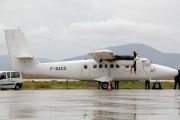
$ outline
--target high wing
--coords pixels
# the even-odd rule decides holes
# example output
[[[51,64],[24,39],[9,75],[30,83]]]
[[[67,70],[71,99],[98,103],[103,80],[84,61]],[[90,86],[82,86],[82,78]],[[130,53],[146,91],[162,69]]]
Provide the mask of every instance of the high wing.
[[[99,50],[91,52],[88,54],[97,62],[101,63],[102,60],[108,60],[106,61],[110,60],[114,60],[115,58],[114,53],[112,51],[108,50]]]
[[[110,50],[98,50],[96,51],[90,52],[89,54],[96,62],[100,63],[104,60],[107,61],[120,60],[122,64],[122,65],[127,62],[128,62],[128,65],[130,61],[134,61],[136,57],[137,56],[127,55],[115,55],[114,52],[113,52]],[[136,54],[138,53],[133,53]]]

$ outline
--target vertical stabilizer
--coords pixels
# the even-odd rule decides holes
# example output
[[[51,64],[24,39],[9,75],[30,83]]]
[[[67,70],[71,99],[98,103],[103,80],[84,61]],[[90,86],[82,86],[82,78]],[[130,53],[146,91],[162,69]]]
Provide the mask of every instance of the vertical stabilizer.
[[[12,70],[19,71],[21,71],[22,72],[27,70],[30,69],[38,64],[39,64],[39,62],[37,58],[32,51],[32,50],[29,45],[25,38],[24,34],[23,33],[20,29],[6,29],[5,32],[5,34],[7,45],[8,50],[11,64]]]

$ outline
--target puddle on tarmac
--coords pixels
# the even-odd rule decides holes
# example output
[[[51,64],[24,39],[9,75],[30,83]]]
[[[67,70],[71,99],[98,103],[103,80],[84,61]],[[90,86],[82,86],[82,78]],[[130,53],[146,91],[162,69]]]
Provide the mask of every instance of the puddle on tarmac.
[[[125,119],[147,120],[158,119],[167,120],[172,119],[179,120],[180,110],[180,91],[176,90],[155,90],[157,91],[152,90],[148,91],[144,90],[126,90],[110,91],[88,90],[24,90],[22,91],[0,91],[0,113],[1,119],[22,119],[20,120],[26,119],[31,120],[31,119],[35,120],[44,119],[52,119],[56,120],[63,119],[69,120],[74,119],[81,120],[102,120],[106,119],[110,120]]]

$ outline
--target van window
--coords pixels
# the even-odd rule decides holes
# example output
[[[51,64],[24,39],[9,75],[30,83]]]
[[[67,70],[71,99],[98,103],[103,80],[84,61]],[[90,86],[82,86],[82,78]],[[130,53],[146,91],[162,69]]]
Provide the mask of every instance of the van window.
[[[18,72],[11,72],[11,78],[20,78],[20,73]]]
[[[7,72],[7,77],[10,78],[10,72]]]
[[[6,79],[6,73],[4,72],[2,73],[1,74],[0,79]]]

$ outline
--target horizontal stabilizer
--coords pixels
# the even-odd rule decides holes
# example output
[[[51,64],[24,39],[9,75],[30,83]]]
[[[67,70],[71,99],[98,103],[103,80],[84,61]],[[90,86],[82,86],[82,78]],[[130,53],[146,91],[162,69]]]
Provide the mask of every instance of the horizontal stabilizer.
[[[14,58],[21,59],[33,59],[33,57],[27,56],[18,56]]]

